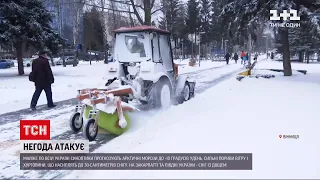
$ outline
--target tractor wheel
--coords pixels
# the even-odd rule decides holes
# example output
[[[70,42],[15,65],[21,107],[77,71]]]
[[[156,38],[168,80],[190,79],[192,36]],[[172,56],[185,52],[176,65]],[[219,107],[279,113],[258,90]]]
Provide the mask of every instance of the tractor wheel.
[[[73,132],[78,133],[81,129],[83,125],[83,119],[84,118],[80,117],[80,113],[78,112],[76,112],[71,116],[70,121],[70,126]]]
[[[83,129],[83,133],[86,139],[88,139],[90,141],[94,141],[98,133],[98,128],[97,124],[95,128],[94,126],[95,122],[95,119],[89,119]]]
[[[170,81],[168,79],[162,78],[164,79],[160,79],[157,83],[155,83],[150,92],[148,103],[150,104],[152,108],[155,108],[166,109],[170,107],[172,103],[172,90]]]
[[[180,99],[178,99],[178,103],[180,104],[191,99],[190,86],[191,85],[187,82],[186,82],[182,91],[181,96],[177,97]]]

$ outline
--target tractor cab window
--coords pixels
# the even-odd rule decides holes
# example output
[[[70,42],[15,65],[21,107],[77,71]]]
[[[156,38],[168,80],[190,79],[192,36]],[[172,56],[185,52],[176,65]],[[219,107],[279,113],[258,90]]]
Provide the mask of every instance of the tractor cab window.
[[[146,55],[144,45],[142,39],[142,37],[135,36],[131,36],[127,35],[125,37],[125,42],[127,49],[130,53],[139,53],[140,55],[140,57],[146,57]]]

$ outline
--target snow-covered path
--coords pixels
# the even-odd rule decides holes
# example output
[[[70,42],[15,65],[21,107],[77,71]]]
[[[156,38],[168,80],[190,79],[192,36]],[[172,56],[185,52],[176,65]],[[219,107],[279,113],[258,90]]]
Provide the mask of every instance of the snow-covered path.
[[[320,147],[319,119],[320,95],[320,64],[305,64],[291,63],[294,70],[304,69],[309,72],[305,75],[293,70],[293,76],[284,77],[282,73],[264,70],[255,70],[256,74],[273,74],[275,78],[265,79],[267,78],[246,77],[240,83],[235,78],[231,78],[200,94],[195,98],[181,105],[173,107],[166,111],[156,116],[147,124],[140,129],[123,135],[100,147],[94,153],[233,153],[253,153],[253,169],[244,171],[238,170],[128,170],[98,170],[74,171],[65,177],[65,179],[100,179],[104,178],[113,179],[320,179],[319,165],[320,157],[319,153]],[[282,63],[272,62],[259,63],[259,69],[274,68],[281,68]],[[297,138],[285,138],[285,136],[292,135]]]
[[[0,158],[0,169],[5,170],[0,173],[0,178],[26,178],[24,179],[33,178],[55,178],[63,176],[66,172],[58,171],[19,171],[19,148],[18,144],[19,134],[19,119],[51,119],[51,135],[52,139],[82,139],[83,137],[81,133],[77,134],[73,134],[69,129],[69,124],[68,120],[70,116],[70,112],[73,110],[75,101],[72,98],[61,103],[58,108],[51,110],[43,110],[42,112],[35,114],[25,114],[23,109],[20,113],[10,113],[4,114],[5,119],[4,118],[0,119],[0,136],[3,139],[0,143],[0,150],[3,154]],[[227,66],[223,63],[219,63],[219,65],[215,64],[214,66],[203,66],[207,68],[188,70],[180,71],[181,74],[185,73],[189,75],[191,78],[196,80],[196,92],[197,94],[227,78],[242,68],[241,64],[231,64]],[[146,121],[142,122],[139,120],[144,119],[150,119],[158,114],[160,112],[146,111],[141,112],[136,112],[131,115],[131,118],[133,122],[132,127],[129,131],[135,131],[145,125]],[[116,137],[112,135],[102,134],[98,136],[97,141],[90,143],[90,151],[92,151]],[[10,172],[16,172],[13,174]]]

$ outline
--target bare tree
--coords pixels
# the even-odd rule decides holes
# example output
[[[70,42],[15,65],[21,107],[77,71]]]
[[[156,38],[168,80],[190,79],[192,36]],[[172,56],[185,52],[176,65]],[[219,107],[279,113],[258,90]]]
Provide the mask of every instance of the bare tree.
[[[122,9],[117,9],[110,7],[102,7],[98,5],[90,3],[86,3],[86,5],[91,6],[102,8],[104,9],[102,10],[111,10],[111,11],[127,13],[131,14],[135,14],[135,16],[140,24],[146,25],[150,25],[152,24],[151,17],[161,10],[160,4],[155,2],[157,1],[155,0],[109,0],[110,2],[120,4],[125,5],[128,5],[132,7],[133,12],[132,13],[131,8],[128,8],[125,6],[127,8]],[[141,13],[144,15],[143,17],[141,14]]]
[[[133,9],[133,11],[135,15],[140,23],[141,24],[147,25],[151,25],[152,21],[151,20],[152,15],[153,15],[159,11],[161,10],[160,4],[155,4],[156,0],[130,0],[131,5]],[[139,8],[140,9],[144,12],[144,21],[142,18],[139,12]]]

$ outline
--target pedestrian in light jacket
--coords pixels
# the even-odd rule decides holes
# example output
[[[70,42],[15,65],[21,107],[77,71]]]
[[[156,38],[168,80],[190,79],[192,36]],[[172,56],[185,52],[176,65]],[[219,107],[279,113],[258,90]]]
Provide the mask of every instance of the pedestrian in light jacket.
[[[241,64],[243,64],[245,60],[246,54],[243,50],[241,53]]]

